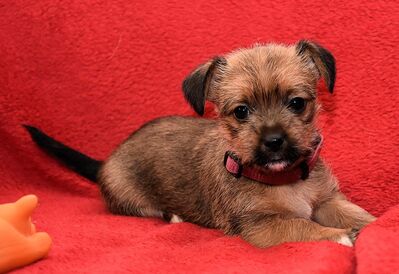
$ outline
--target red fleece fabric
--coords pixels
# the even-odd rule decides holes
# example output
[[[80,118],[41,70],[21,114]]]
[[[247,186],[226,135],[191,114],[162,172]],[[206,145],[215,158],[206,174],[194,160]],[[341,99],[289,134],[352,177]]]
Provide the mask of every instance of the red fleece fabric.
[[[13,201],[26,193],[38,194],[40,205],[33,217],[38,230],[47,231],[54,241],[49,257],[17,271],[21,273],[96,273],[101,272],[172,273],[393,273],[399,269],[399,204],[398,165],[399,151],[398,100],[399,1],[254,1],[175,1],[130,1],[126,0],[104,1],[13,0],[0,3],[0,63],[0,203]],[[351,200],[381,218],[361,232],[355,249],[328,242],[289,243],[263,250],[251,246],[239,238],[224,236],[221,232],[186,223],[170,224],[158,219],[114,216],[107,211],[96,186],[63,167],[36,147],[20,125],[25,123],[37,126],[53,137],[98,159],[105,159],[121,141],[145,122],[160,116],[173,115],[194,115],[181,94],[181,80],[197,65],[216,55],[259,42],[293,43],[302,38],[313,39],[330,49],[337,59],[337,79],[334,94],[330,96],[323,87],[319,92],[323,107],[319,122],[325,138],[322,155],[332,167],[341,184],[342,191]]]

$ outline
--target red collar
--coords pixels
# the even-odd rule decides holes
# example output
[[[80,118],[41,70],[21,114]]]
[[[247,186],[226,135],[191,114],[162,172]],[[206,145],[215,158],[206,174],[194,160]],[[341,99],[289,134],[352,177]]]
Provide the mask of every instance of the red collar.
[[[224,164],[228,172],[230,172],[234,177],[239,178],[243,176],[252,180],[271,185],[278,185],[289,184],[294,183],[301,179],[306,180],[309,174],[314,167],[318,159],[323,142],[323,138],[320,134],[319,142],[315,144],[316,147],[312,155],[308,157],[308,159],[301,162],[298,166],[291,170],[284,172],[265,172],[261,167],[257,166],[245,166],[241,165],[239,158],[231,151],[227,151],[225,155]]]

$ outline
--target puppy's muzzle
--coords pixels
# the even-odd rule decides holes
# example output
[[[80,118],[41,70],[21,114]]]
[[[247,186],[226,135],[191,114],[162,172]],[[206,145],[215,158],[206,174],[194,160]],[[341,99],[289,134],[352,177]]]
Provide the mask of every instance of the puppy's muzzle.
[[[284,134],[281,132],[277,132],[275,133],[271,133],[266,135],[264,139],[264,144],[267,148],[273,152],[277,152],[281,150],[285,141],[285,134]]]
[[[268,129],[264,137],[263,138],[263,142],[266,148],[270,150],[272,152],[278,152],[283,149],[283,148],[286,143],[286,136],[285,132],[282,129],[278,128],[271,128],[273,129]]]

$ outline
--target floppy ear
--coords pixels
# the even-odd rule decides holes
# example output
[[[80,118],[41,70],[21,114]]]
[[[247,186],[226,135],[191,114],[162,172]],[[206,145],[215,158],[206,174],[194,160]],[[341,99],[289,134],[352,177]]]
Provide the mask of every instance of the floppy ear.
[[[313,42],[305,40],[300,40],[296,45],[297,54],[309,58],[314,63],[318,71],[320,76],[323,77],[327,85],[329,92],[332,93],[334,88],[336,75],[335,59],[331,53],[328,50]]]
[[[225,58],[221,57],[216,57],[206,63],[199,66],[191,73],[187,76],[183,82],[182,88],[186,99],[188,102],[196,112],[198,114],[202,116],[204,113],[205,101],[209,95],[209,91],[212,81],[214,80],[216,71],[219,70],[222,65],[226,63]]]

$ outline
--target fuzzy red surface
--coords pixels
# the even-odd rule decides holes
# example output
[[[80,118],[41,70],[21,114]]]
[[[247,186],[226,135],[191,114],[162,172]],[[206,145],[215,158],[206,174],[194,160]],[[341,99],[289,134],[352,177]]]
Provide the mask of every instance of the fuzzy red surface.
[[[399,6],[397,1],[201,1],[64,1],[44,0],[40,1],[14,0],[0,3],[0,188],[0,203],[12,201],[27,193],[39,195],[40,205],[34,216],[37,228],[50,233],[55,241],[49,257],[16,272],[25,273],[85,272],[186,273],[265,273],[392,273],[399,270],[399,193],[398,176],[399,139],[398,22]],[[263,250],[252,247],[238,238],[223,236],[221,232],[185,223],[169,225],[161,220],[115,216],[107,212],[96,187],[58,164],[35,147],[20,124],[28,123],[39,127],[49,134],[93,157],[104,159],[118,143],[145,122],[157,117],[174,114],[193,115],[181,94],[181,81],[195,66],[213,56],[258,42],[274,41],[292,43],[303,38],[314,39],[329,48],[337,59],[337,79],[335,92],[332,96],[322,89],[320,95],[324,108],[319,121],[326,141],[321,154],[331,165],[341,184],[342,191],[353,201],[381,218],[362,232],[355,249],[328,242],[312,243],[291,243]]]

